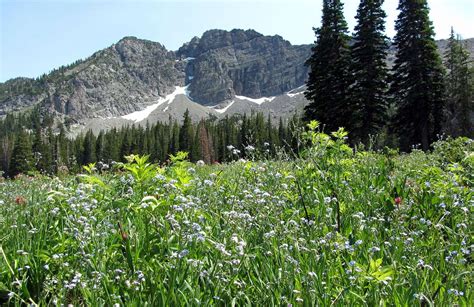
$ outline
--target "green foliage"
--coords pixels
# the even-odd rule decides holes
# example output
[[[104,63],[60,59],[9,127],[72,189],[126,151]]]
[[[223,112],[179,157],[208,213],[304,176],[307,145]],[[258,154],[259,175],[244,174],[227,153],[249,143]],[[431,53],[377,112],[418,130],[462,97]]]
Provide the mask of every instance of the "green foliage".
[[[26,131],[21,131],[15,141],[13,150],[12,154],[12,158],[10,163],[9,176],[13,177],[21,173],[26,174],[32,170],[32,165],[31,144],[29,143],[28,136]]]
[[[444,57],[447,70],[446,80],[447,94],[447,115],[444,129],[448,135],[455,137],[458,136],[474,137],[474,123],[471,117],[472,112],[474,112],[474,107],[473,103],[474,95],[474,72],[472,62],[470,59],[470,54],[467,48],[461,41],[460,36],[456,37],[452,28],[448,43],[448,47]]]
[[[370,259],[369,270],[368,269],[369,280],[371,279],[377,282],[382,282],[386,283],[391,280],[392,280],[392,276],[394,275],[394,271],[392,267],[391,266],[383,267],[381,265],[383,260],[384,259],[380,258],[375,260]]]
[[[443,167],[451,172],[455,176],[458,181],[468,185],[472,184],[474,181],[474,144],[473,140],[464,137],[454,138],[449,137],[445,140],[440,141],[433,143],[433,158],[437,160]]]
[[[302,136],[303,141],[307,141],[311,145],[301,154],[304,156],[311,156],[324,158],[328,158],[335,161],[339,158],[352,154],[352,150],[346,143],[348,134],[342,126],[336,131],[331,133],[332,138],[328,135],[318,130],[320,125],[318,121],[312,121],[307,124],[308,131],[304,132]]]
[[[436,141],[433,145],[433,153],[441,163],[459,163],[463,161],[469,153],[474,152],[474,143],[471,139],[463,137],[455,138],[449,137],[445,140]]]
[[[128,163],[120,163],[117,167],[122,168],[128,172],[133,178],[135,183],[139,190],[138,193],[143,198],[147,189],[156,173],[157,166],[151,163],[148,163],[149,155],[144,156],[134,155],[133,154],[125,157]]]
[[[352,150],[346,143],[348,135],[343,128],[329,134],[321,133],[318,121],[312,121],[302,135],[307,148],[292,160],[239,161],[221,165],[206,166],[190,163],[186,151],[170,155],[170,162],[163,168],[151,163],[148,156],[129,155],[125,162],[107,171],[92,162],[83,168],[85,174],[53,179],[43,177],[8,180],[0,184],[0,288],[0,302],[12,305],[32,304],[115,305],[276,305],[419,305],[427,304],[468,306],[473,300],[472,283],[473,208],[472,177],[474,161],[472,141],[464,139],[448,140],[436,143],[433,153],[414,151],[408,155],[400,155],[390,149],[382,153]]]
[[[394,44],[397,49],[396,57],[392,72],[390,94],[393,98],[393,102],[396,108],[396,113],[393,119],[392,130],[399,139],[401,151],[410,151],[413,145],[420,146],[425,151],[429,149],[430,144],[437,140],[437,135],[441,134],[441,130],[444,120],[443,116],[445,105],[444,71],[434,38],[434,32],[429,16],[429,8],[426,0],[400,0],[398,8],[400,12],[395,25],[397,33],[394,39]]]
[[[180,129],[179,142],[179,148],[181,151],[192,152],[194,133],[193,128],[190,116],[189,115],[189,110],[187,109],[184,114],[183,124]]]
[[[166,173],[170,179],[172,178],[177,180],[176,186],[181,189],[186,189],[192,178],[191,174],[189,173],[189,169],[192,164],[187,161],[189,153],[181,151],[174,155],[170,155],[170,160],[171,162],[170,167]]]
[[[122,164],[120,165],[130,173],[137,182],[143,182],[147,181],[151,179],[153,175],[153,170],[155,166],[147,162],[149,158],[149,156],[130,155],[125,157],[128,163]]]
[[[326,125],[327,130],[332,131],[343,126],[350,128],[352,127],[352,118],[350,115],[352,111],[351,104],[348,98],[348,90],[350,82],[350,75],[349,70],[350,56],[348,44],[349,38],[347,24],[344,18],[343,11],[343,5],[341,1],[323,1],[322,24],[320,28],[315,29],[316,41],[312,49],[313,53],[306,63],[310,68],[305,95],[310,102],[305,108],[305,113],[304,117],[308,121],[316,119]]]
[[[170,120],[166,123],[158,123],[144,127],[140,126],[127,126],[120,129],[115,128],[108,131],[101,131],[97,136],[89,130],[73,139],[67,138],[67,130],[64,126],[59,127],[58,131],[53,129],[51,119],[41,115],[39,109],[35,109],[28,118],[23,115],[15,116],[7,116],[4,120],[0,120],[0,167],[7,175],[12,157],[12,152],[15,140],[24,128],[22,123],[28,123],[28,127],[35,131],[27,136],[28,142],[33,144],[33,148],[28,151],[33,151],[34,166],[39,173],[51,175],[70,172],[77,173],[81,171],[81,166],[96,162],[100,169],[109,167],[116,161],[126,162],[124,157],[132,154],[139,155],[149,155],[150,163],[162,163],[166,161],[170,154],[176,154],[179,150],[189,152],[189,161],[196,161],[202,160],[207,164],[236,160],[247,156],[246,146],[251,145],[261,152],[265,152],[266,157],[274,156],[283,152],[298,152],[298,145],[294,133],[300,126],[299,117],[296,113],[286,124],[281,121],[280,127],[273,126],[269,117],[265,123],[264,117],[260,112],[247,116],[236,115],[217,121],[211,119],[197,123],[192,123],[189,115],[181,128],[177,121]],[[238,150],[229,150],[230,147]],[[283,138],[278,138],[279,133]]]
[[[353,124],[350,128],[351,137],[351,141],[354,145],[360,142],[369,145],[370,137],[379,134],[388,121],[388,99],[387,95],[388,85],[388,70],[386,62],[388,46],[388,38],[384,35],[386,15],[382,8],[383,1],[361,0],[356,17],[358,23],[355,28],[354,41],[350,48],[351,52],[351,65],[350,70],[352,75],[350,95],[351,109],[350,114]]]
[[[83,169],[88,173],[86,174],[82,174],[78,175],[82,180],[84,182],[91,185],[96,185],[100,187],[102,189],[108,189],[108,187],[95,173],[97,169],[96,168],[96,163],[90,163],[90,164],[83,166]]]

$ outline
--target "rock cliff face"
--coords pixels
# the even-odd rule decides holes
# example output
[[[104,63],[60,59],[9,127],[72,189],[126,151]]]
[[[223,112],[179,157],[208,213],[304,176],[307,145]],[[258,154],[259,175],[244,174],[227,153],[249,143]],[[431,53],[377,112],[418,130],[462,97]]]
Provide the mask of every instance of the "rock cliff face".
[[[184,74],[182,65],[175,62],[174,53],[167,51],[161,44],[129,37],[127,37],[112,46],[96,53],[86,60],[65,68],[60,69],[37,80],[30,80],[31,86],[36,95],[20,95],[0,93],[0,97],[5,98],[1,102],[0,112],[4,113],[22,106],[40,103],[45,110],[69,117],[76,120],[84,118],[100,116],[107,117],[135,111],[144,106],[148,103],[173,90],[175,85],[184,82]]]
[[[279,36],[265,36],[254,31],[235,30],[231,31],[212,30],[203,34],[202,38],[195,38],[175,52],[166,50],[161,44],[132,37],[126,37],[110,47],[100,51],[85,60],[57,70],[38,79],[19,78],[0,84],[0,115],[38,104],[46,111],[54,113],[60,118],[68,118],[73,122],[80,122],[88,118],[104,118],[121,116],[144,108],[172,92],[176,86],[189,85],[188,90],[192,99],[202,105],[211,106],[232,100],[237,94],[254,98],[279,95],[304,84],[308,70],[303,64],[310,53],[310,45],[294,46]]]
[[[42,111],[55,115],[57,121],[86,126],[92,121],[98,128],[108,120],[114,125],[130,124],[129,115],[145,110],[148,117],[136,122],[167,120],[169,115],[178,116],[188,108],[198,117],[213,115],[218,117],[229,114],[249,112],[253,110],[261,111],[275,117],[290,116],[296,111],[301,110],[307,102],[302,94],[304,84],[309,70],[304,64],[311,54],[311,45],[294,46],[279,36],[265,36],[252,30],[211,30],[204,33],[201,38],[195,37],[176,51],[168,51],[159,43],[130,37],[126,37],[110,47],[97,52],[88,58],[58,69],[37,79],[17,78],[0,84],[0,117],[11,112],[28,110],[33,106],[39,106]],[[393,61],[395,49],[391,48],[387,61]],[[446,41],[439,41],[440,52],[444,52]],[[467,41],[472,50],[474,43],[472,39]]]
[[[207,31],[201,38],[195,38],[189,43],[178,49],[177,56],[181,58],[191,58],[186,71],[190,84],[189,89],[193,100],[205,105],[214,105],[223,101],[232,99],[237,95],[255,98],[280,95],[302,85],[305,81],[309,70],[304,64],[311,52],[310,45],[294,46],[279,36],[264,36],[252,30],[245,31],[241,30],[226,31],[218,30]]]

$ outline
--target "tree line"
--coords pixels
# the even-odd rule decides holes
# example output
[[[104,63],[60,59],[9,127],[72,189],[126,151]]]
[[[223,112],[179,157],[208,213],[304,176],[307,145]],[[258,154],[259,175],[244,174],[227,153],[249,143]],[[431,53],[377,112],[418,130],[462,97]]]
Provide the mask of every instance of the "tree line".
[[[79,172],[82,166],[99,161],[103,166],[115,162],[124,161],[124,157],[131,154],[149,155],[152,162],[162,163],[166,162],[170,154],[175,154],[179,151],[187,151],[192,161],[202,160],[206,163],[224,162],[247,157],[257,152],[272,157],[281,151],[295,151],[299,148],[295,132],[302,124],[300,116],[296,114],[290,119],[280,119],[278,124],[273,123],[270,116],[265,117],[262,113],[257,113],[229,116],[219,120],[215,118],[193,122],[187,109],[181,122],[170,117],[167,122],[161,122],[151,125],[135,125],[103,131],[96,135],[90,130],[74,138],[69,138],[66,129],[62,126],[55,130],[52,117],[41,115],[38,107],[29,114],[8,115],[4,120],[0,120],[0,169],[5,177],[13,177],[20,173],[29,173],[56,174],[62,172]]]
[[[288,122],[281,119],[277,125],[262,114],[236,115],[219,120],[209,119],[194,123],[186,111],[182,121],[170,118],[167,122],[143,126],[130,126],[100,132],[97,136],[90,130],[71,140],[62,124],[58,128],[51,114],[42,114],[39,106],[26,113],[11,115],[0,121],[0,169],[6,177],[33,171],[50,174],[62,171],[78,171],[82,165],[94,162],[108,163],[122,160],[131,153],[150,154],[153,162],[165,162],[169,155],[181,151],[188,152],[192,161],[202,160],[207,163],[227,161],[246,156],[253,147],[271,156],[277,154],[279,148],[290,151],[298,151],[298,140],[294,133],[304,122],[315,119],[319,120],[327,133],[345,126],[352,144],[370,144],[375,136],[379,136],[378,143],[408,151],[415,145],[427,150],[440,134],[474,137],[474,105],[473,101],[474,73],[468,49],[452,29],[446,52],[442,57],[437,51],[427,0],[399,0],[399,17],[395,25],[397,32],[392,44],[397,50],[395,61],[391,68],[386,61],[390,40],[384,35],[386,15],[382,8],[383,0],[362,0],[357,11],[357,24],[351,38],[343,13],[343,3],[339,0],[323,0],[322,23],[315,31],[316,37],[312,55],[306,63],[310,68],[305,95],[310,102],[306,107],[303,118],[295,115]]]
[[[419,146],[426,151],[441,134],[474,137],[474,114],[473,91],[474,75],[469,53],[459,37],[452,31],[447,50],[443,62],[434,39],[434,30],[429,17],[429,8],[426,0],[399,0],[399,14],[395,24],[396,34],[393,44],[397,51],[393,67],[389,68],[386,61],[390,40],[384,35],[386,14],[382,8],[383,0],[361,0],[356,17],[357,23],[352,38],[348,33],[348,29],[343,12],[343,3],[339,0],[323,0],[322,25],[315,30],[316,39],[311,58],[306,62],[310,69],[305,96],[311,103],[305,107],[305,120],[316,119],[323,123],[328,131],[334,131],[343,126],[348,130],[351,143],[355,144],[362,143],[367,144],[372,136],[382,135],[386,144],[408,152],[413,146]]]

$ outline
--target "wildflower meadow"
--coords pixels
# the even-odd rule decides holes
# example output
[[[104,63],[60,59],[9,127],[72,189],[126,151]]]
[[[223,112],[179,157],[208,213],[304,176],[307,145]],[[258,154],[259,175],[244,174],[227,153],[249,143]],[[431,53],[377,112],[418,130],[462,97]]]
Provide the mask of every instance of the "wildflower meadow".
[[[241,160],[218,165],[188,162],[186,153],[180,152],[165,165],[150,164],[145,156],[130,155],[125,163],[92,164],[84,168],[83,174],[57,177],[25,176],[0,182],[0,301],[7,306],[39,305],[108,306],[244,306],[472,306],[474,301],[473,284],[474,229],[472,223],[474,208],[474,141],[467,139],[438,141],[431,152],[413,151],[409,154],[400,154],[388,149],[379,151],[351,148],[345,143],[346,133],[342,129],[329,135],[321,132],[314,121],[301,136],[302,149],[296,156],[285,152],[270,161],[253,149]]]

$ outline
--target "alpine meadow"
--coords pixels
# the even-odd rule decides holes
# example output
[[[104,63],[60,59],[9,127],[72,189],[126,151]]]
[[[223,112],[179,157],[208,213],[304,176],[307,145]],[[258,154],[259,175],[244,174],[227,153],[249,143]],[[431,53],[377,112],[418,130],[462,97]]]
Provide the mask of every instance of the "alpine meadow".
[[[172,51],[162,44],[128,35],[106,48],[35,78],[19,77],[0,83],[0,306],[473,306],[474,273],[474,39],[461,38],[452,24],[449,38],[437,39],[431,13],[436,1],[398,0],[397,10],[390,11],[383,0],[359,0],[354,21],[346,19],[345,4],[340,0],[319,0],[320,22],[313,20],[313,44],[294,45],[279,35],[267,36],[253,30],[208,30]],[[118,24],[96,23],[98,3],[91,1],[64,3],[34,3],[33,7],[68,8],[69,19],[84,15],[97,29],[84,44],[103,39],[107,29],[136,29],[147,26],[146,12],[137,20],[128,0],[120,0],[121,8],[105,1],[99,5],[111,11],[103,19],[129,16]],[[203,24],[210,27],[231,14],[235,22],[248,18],[234,13],[238,7],[256,11],[284,7],[281,2],[232,3],[218,16],[200,15],[203,7],[221,7],[217,0],[211,4],[186,1]],[[27,6],[5,0],[3,17],[16,16]],[[160,1],[136,3],[136,8],[177,8],[181,4]],[[19,29],[1,30],[3,35],[26,41]],[[387,20],[395,13],[394,38],[388,37]],[[36,12],[46,27],[59,25]],[[302,14],[280,22],[287,27]],[[302,4],[295,0],[293,10]]]

